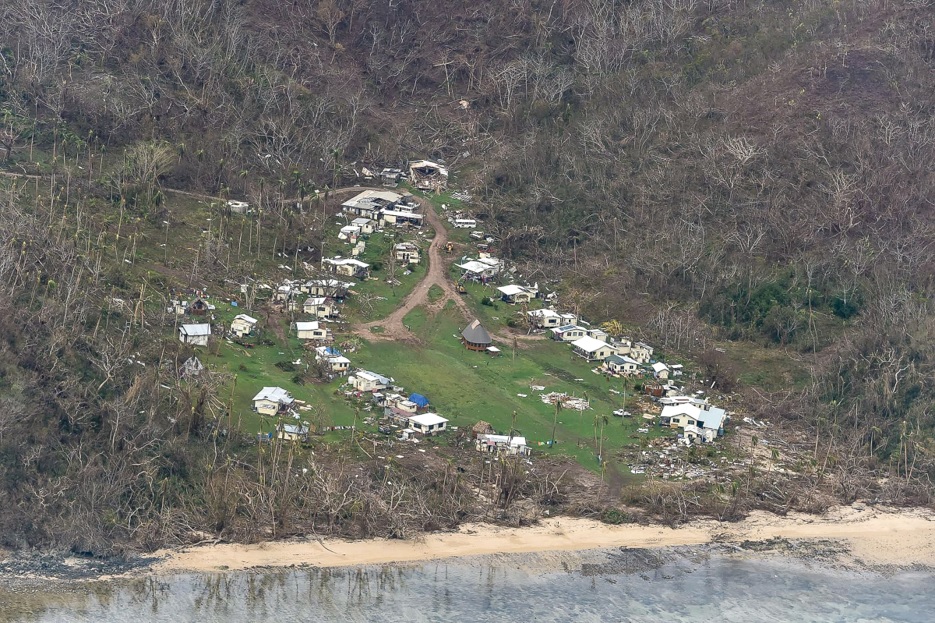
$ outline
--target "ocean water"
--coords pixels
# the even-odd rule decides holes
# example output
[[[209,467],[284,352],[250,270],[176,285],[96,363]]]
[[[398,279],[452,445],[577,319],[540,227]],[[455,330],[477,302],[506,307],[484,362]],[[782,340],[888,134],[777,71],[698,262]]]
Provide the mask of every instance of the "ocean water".
[[[289,622],[470,622],[475,621],[594,622],[823,622],[897,622],[930,623],[935,620],[934,572],[881,573],[866,571],[844,571],[789,558],[736,559],[731,556],[683,554],[656,559],[655,554],[608,552],[563,564],[527,556],[450,560],[403,566],[193,574],[112,582],[97,582],[77,588],[0,592],[0,622],[173,622],[231,623],[264,621]]]

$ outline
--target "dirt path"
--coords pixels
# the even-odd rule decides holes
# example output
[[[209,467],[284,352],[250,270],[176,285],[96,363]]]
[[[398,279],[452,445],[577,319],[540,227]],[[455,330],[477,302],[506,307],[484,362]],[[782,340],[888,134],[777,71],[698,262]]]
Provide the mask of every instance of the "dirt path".
[[[403,301],[401,305],[386,318],[360,325],[355,329],[355,333],[369,339],[410,341],[419,339],[404,325],[404,317],[415,308],[424,305],[430,310],[436,312],[442,309],[448,300],[452,300],[466,320],[473,317],[472,312],[447,278],[445,265],[441,252],[448,240],[448,232],[430,202],[420,198],[416,198],[423,210],[426,220],[434,229],[435,235],[428,249],[428,269],[425,276]],[[437,285],[443,292],[443,296],[433,303],[429,303],[428,294],[432,285]],[[372,332],[373,327],[382,327],[382,332]]]

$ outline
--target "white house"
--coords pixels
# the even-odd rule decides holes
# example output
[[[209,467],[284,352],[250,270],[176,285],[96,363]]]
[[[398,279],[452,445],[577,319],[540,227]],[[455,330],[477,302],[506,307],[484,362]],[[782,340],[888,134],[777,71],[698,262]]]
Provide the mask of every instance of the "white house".
[[[702,432],[705,441],[711,441],[722,433],[727,413],[722,409],[710,406],[707,410],[691,404],[678,404],[663,407],[660,417],[661,425],[667,425],[671,428],[684,428],[688,426],[698,427]]]
[[[422,227],[424,216],[420,213],[414,211],[403,209],[391,209],[387,208],[380,211],[379,217],[380,222],[385,225],[396,225],[409,224],[418,227]]]
[[[253,398],[254,408],[255,412],[265,415],[274,415],[287,410],[294,403],[294,399],[287,390],[279,387],[265,387]]]
[[[309,427],[308,423],[294,424],[286,424],[281,422],[277,426],[277,437],[282,440],[289,441],[308,441]]]
[[[461,264],[455,265],[463,270],[462,278],[474,281],[485,282],[499,273],[502,268],[502,264],[501,260],[494,258],[489,257],[473,260],[468,260]]]
[[[321,326],[318,321],[306,322],[297,321],[293,323],[293,328],[296,332],[297,339],[306,340],[331,341],[332,337],[332,333],[328,328]]]
[[[570,325],[575,325],[578,321],[576,314],[560,313],[552,309],[539,309],[526,312],[531,322],[536,328],[546,329]]]
[[[525,437],[510,437],[506,435],[488,434],[481,434],[476,437],[475,446],[478,451],[492,453],[497,453],[504,452],[510,455],[520,455],[527,456],[531,453],[531,449],[527,443]]]
[[[376,219],[381,210],[395,206],[403,200],[403,195],[394,192],[369,189],[362,192],[341,204],[344,211],[353,215],[370,219]]]
[[[334,304],[332,300],[326,297],[309,297],[303,304],[302,309],[303,313],[314,316],[321,319],[331,318],[339,315],[338,309]]]
[[[357,391],[366,392],[378,391],[386,388],[393,383],[393,379],[365,370],[357,370],[354,375],[348,379],[351,384]]]
[[[348,240],[352,243],[356,243],[356,238],[360,235],[361,231],[360,228],[354,225],[349,225],[341,228],[338,235],[338,240]]]
[[[512,304],[523,304],[528,303],[537,295],[537,288],[522,286],[514,284],[503,286],[496,288],[501,294],[501,299],[505,302]]]
[[[643,342],[637,342],[631,346],[628,354],[634,359],[644,364],[648,363],[653,353],[653,348]]]
[[[327,346],[320,346],[315,349],[316,355],[316,361],[324,362],[324,365],[330,373],[341,376],[345,375],[349,372],[351,363],[350,360],[343,356],[337,349]]]
[[[354,219],[350,224],[357,227],[361,234],[365,235],[369,235],[373,233],[375,225],[374,220],[364,217],[360,217]]]
[[[231,333],[237,337],[243,338],[251,334],[254,330],[258,320],[245,314],[238,314],[231,323]]]
[[[408,264],[420,264],[420,252],[418,247],[412,242],[403,242],[395,245],[393,250],[395,259],[400,262]]]
[[[665,380],[669,378],[669,374],[670,372],[668,367],[665,363],[661,362],[656,362],[652,364],[652,368],[654,377],[660,380]]]
[[[559,341],[569,342],[573,342],[587,336],[587,330],[577,325],[568,325],[554,328],[550,331],[552,339]]]
[[[623,356],[616,354],[606,358],[604,362],[604,368],[610,372],[618,375],[631,376],[639,373],[639,362],[627,356]]]
[[[416,431],[427,435],[431,435],[439,433],[445,430],[448,420],[435,413],[426,413],[419,415],[415,415],[408,418],[410,428]]]
[[[211,331],[210,324],[204,323],[202,324],[184,324],[179,327],[179,338],[181,342],[195,346],[207,346]]]
[[[609,342],[609,337],[606,332],[599,328],[594,328],[592,327],[587,329],[588,335],[589,337],[606,342]]]
[[[354,258],[325,258],[321,260],[324,269],[337,274],[350,277],[355,277],[363,279],[369,276],[369,271],[370,265]]]
[[[593,361],[598,360],[602,361],[615,353],[615,349],[610,345],[600,340],[585,336],[571,343],[575,353],[589,361]]]

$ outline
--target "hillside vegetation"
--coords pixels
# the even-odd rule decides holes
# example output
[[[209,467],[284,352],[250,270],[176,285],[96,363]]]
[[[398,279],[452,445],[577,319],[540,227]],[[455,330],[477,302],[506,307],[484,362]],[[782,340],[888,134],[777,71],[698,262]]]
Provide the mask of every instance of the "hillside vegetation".
[[[597,318],[616,319],[690,357],[711,357],[702,344],[731,342],[777,350],[808,372],[809,382],[746,387],[746,410],[797,430],[814,463],[805,487],[825,485],[843,502],[862,496],[928,503],[934,474],[935,266],[930,259],[935,230],[935,34],[928,0],[695,1],[529,0],[492,1],[210,0],[21,0],[0,5],[0,155],[5,173],[0,201],[3,342],[0,346],[0,544],[44,544],[97,553],[183,541],[202,531],[246,539],[300,531],[401,535],[474,517],[467,481],[441,466],[435,479],[389,479],[390,468],[416,475],[422,465],[386,466],[334,447],[302,461],[319,478],[292,482],[293,451],[271,447],[267,456],[226,425],[229,378],[219,374],[194,383],[178,383],[175,366],[190,354],[145,322],[171,288],[254,277],[283,263],[317,260],[326,214],[311,198],[357,182],[362,166],[399,166],[415,156],[445,160],[504,254],[530,279],[557,286],[564,300]],[[250,201],[259,211],[247,228],[219,210],[203,214],[172,190]],[[550,472],[523,484],[523,493],[552,505],[559,497]],[[732,381],[757,376],[734,354]],[[797,503],[791,489],[772,501],[785,510]],[[510,501],[517,473],[501,481]]]

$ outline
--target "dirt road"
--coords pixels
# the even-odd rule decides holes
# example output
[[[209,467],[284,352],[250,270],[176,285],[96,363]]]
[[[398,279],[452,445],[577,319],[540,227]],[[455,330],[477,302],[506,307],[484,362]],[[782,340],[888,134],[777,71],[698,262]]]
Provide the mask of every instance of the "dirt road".
[[[396,310],[385,318],[358,326],[354,331],[367,339],[409,341],[418,339],[404,324],[404,317],[416,307],[425,306],[430,310],[436,312],[443,308],[448,300],[452,300],[466,320],[473,317],[468,307],[447,278],[445,265],[441,253],[448,240],[448,232],[430,202],[417,197],[426,219],[435,231],[435,235],[428,249],[428,269],[426,275],[415,287]],[[428,293],[432,285],[437,285],[443,292],[443,296],[433,303],[429,304]],[[382,327],[382,332],[372,332],[373,327]]]

